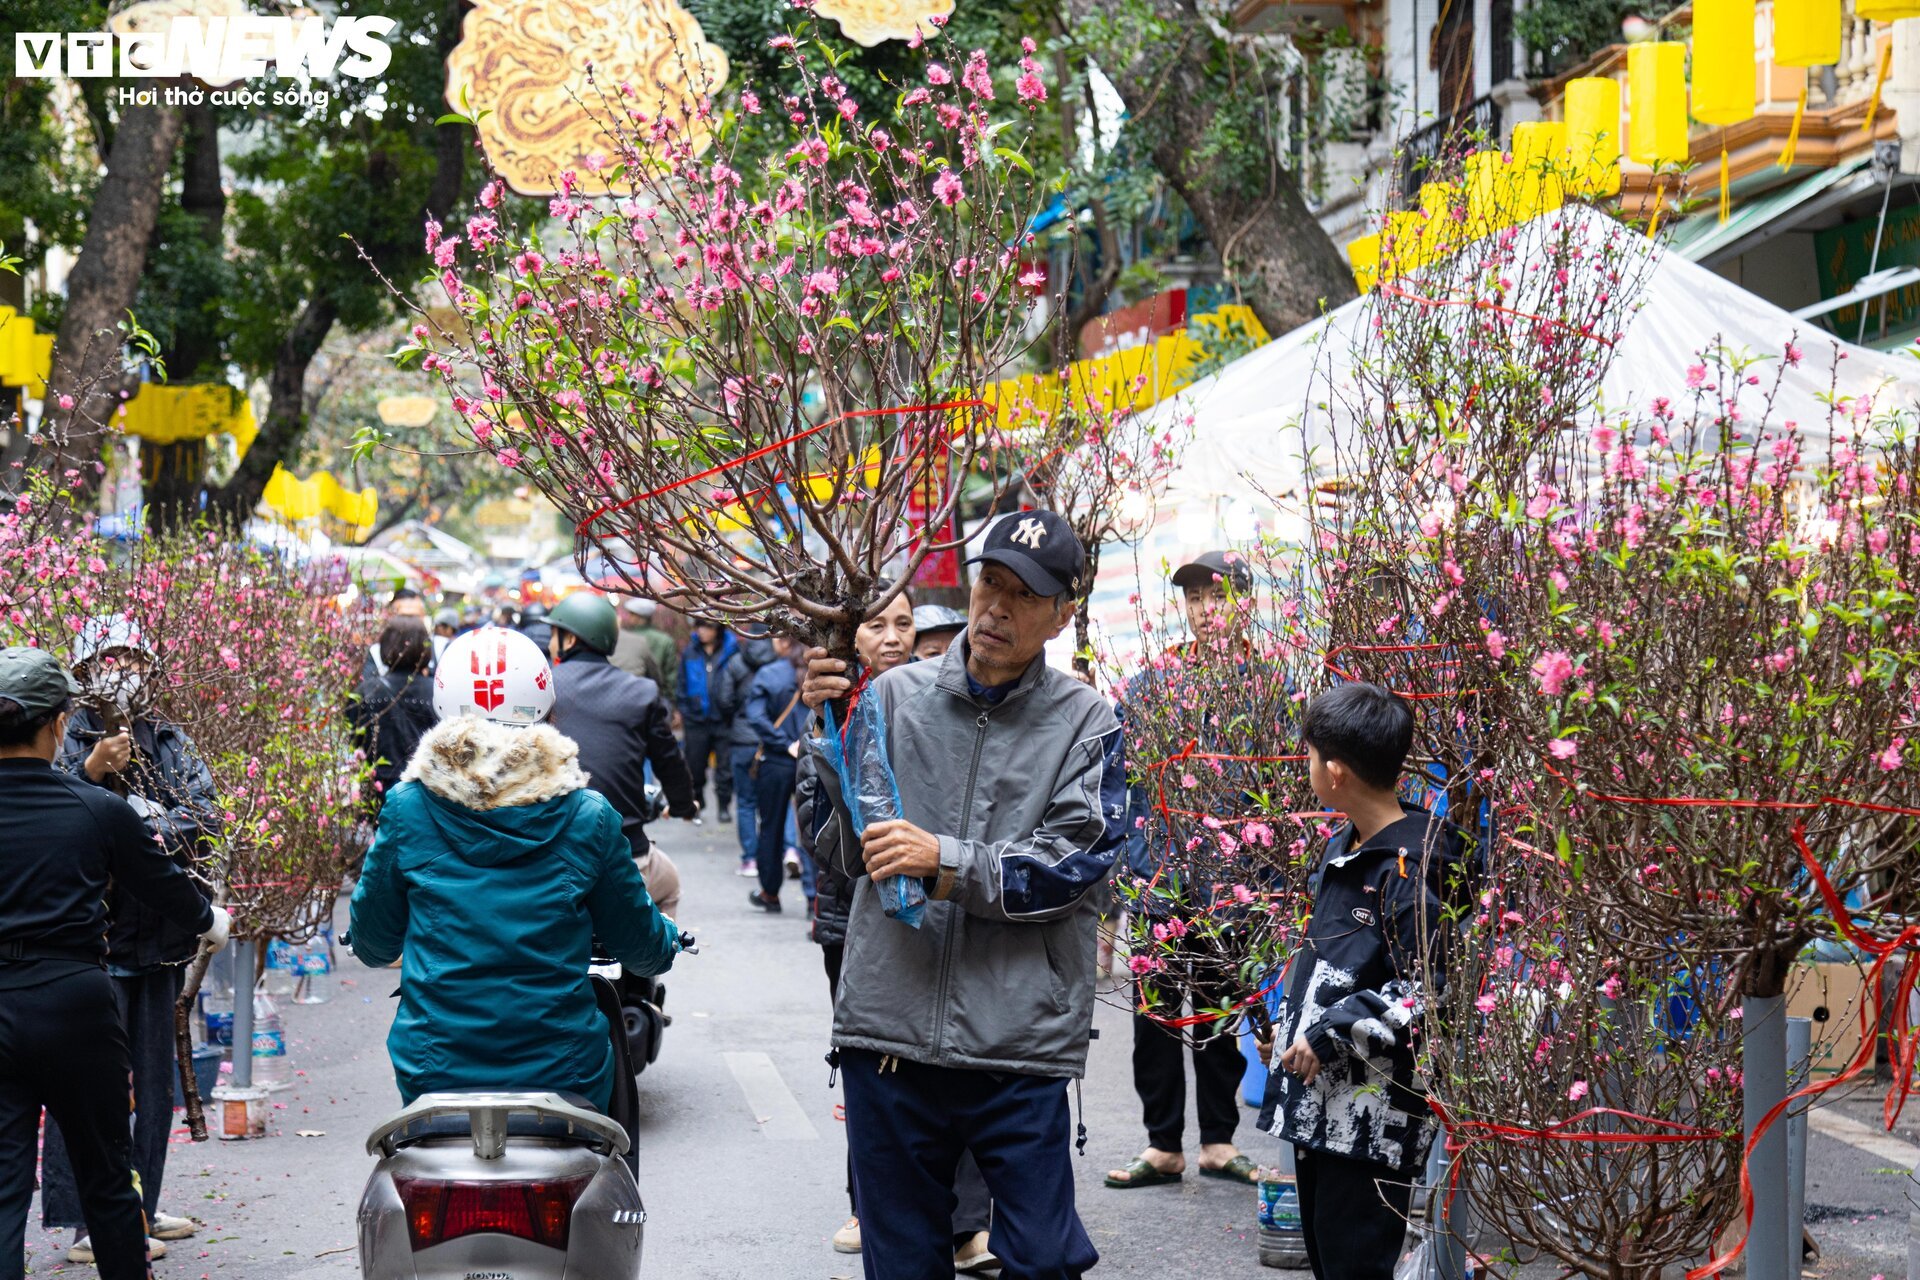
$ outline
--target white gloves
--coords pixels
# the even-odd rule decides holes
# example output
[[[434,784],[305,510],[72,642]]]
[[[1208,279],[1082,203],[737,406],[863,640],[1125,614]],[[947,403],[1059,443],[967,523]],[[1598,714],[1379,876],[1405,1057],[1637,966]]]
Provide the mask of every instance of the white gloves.
[[[216,953],[226,945],[230,934],[232,921],[231,914],[224,908],[216,905],[212,908],[214,915],[213,925],[200,936],[200,940]]]

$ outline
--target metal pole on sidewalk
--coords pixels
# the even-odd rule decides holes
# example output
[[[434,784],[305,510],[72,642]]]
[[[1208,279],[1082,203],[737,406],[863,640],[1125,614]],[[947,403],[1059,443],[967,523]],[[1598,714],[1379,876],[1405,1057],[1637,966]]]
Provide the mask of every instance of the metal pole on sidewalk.
[[[252,1081],[254,942],[242,941],[233,945],[234,984],[232,1085],[237,1088],[250,1087]]]
[[[1785,1125],[1775,1123],[1747,1160],[1754,1207],[1746,1254],[1749,1280],[1787,1280],[1787,1137]],[[1749,995],[1743,998],[1742,1030],[1743,1128],[1748,1143],[1761,1119],[1786,1096],[1786,1027],[1784,996],[1760,997]]]
[[[1786,1273],[1790,1280],[1800,1280],[1804,1261],[1803,1238],[1805,1213],[1806,1165],[1809,1121],[1804,1101],[1789,1111],[1787,1122],[1787,1156]],[[1805,1085],[1811,1066],[1812,1023],[1810,1018],[1790,1017],[1786,1019],[1788,1092],[1796,1090]]]

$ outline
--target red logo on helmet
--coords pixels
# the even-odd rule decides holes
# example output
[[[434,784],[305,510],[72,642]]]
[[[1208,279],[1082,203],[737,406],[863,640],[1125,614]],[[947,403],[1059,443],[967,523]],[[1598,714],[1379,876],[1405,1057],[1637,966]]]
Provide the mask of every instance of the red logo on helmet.
[[[484,659],[478,646],[471,651],[471,663],[473,678],[473,701],[483,712],[492,712],[504,704],[504,678],[507,662],[505,641],[500,639],[496,645],[494,658],[490,661]]]
[[[543,692],[547,689],[550,679],[549,671],[544,667],[535,675],[535,683],[537,688]]]

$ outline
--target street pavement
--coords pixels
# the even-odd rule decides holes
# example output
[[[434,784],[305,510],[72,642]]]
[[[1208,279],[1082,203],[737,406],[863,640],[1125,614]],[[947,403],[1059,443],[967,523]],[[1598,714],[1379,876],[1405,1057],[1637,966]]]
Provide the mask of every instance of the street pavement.
[[[680,1280],[818,1280],[861,1275],[859,1258],[833,1254],[829,1237],[847,1216],[844,1127],[828,1084],[829,1001],[818,948],[808,939],[798,885],[788,885],[786,914],[769,917],[749,910],[731,830],[667,822],[657,834],[679,863],[685,885],[680,923],[698,934],[701,954],[682,958],[667,980],[671,1026],[659,1061],[641,1076],[640,1180],[649,1215],[643,1274]],[[297,1083],[276,1097],[267,1140],[192,1145],[177,1131],[162,1208],[203,1220],[206,1229],[155,1266],[161,1280],[242,1276],[249,1280],[330,1280],[356,1274],[354,1213],[371,1162],[362,1148],[367,1132],[399,1106],[384,1048],[398,976],[345,959],[331,1003],[284,1008]],[[1087,1155],[1076,1160],[1080,1208],[1102,1260],[1095,1274],[1105,1277],[1268,1276],[1256,1263],[1254,1189],[1190,1175],[1182,1185],[1123,1192],[1102,1187],[1103,1172],[1136,1153],[1143,1139],[1129,1073],[1130,1021],[1109,980],[1084,1091]],[[1827,1253],[1814,1273],[1826,1280],[1868,1280],[1904,1275],[1911,1166],[1920,1153],[1912,1115],[1892,1137],[1875,1128],[1879,1093],[1866,1089],[1835,1107],[1841,1137],[1815,1129],[1809,1166],[1809,1218]],[[40,1231],[37,1201],[28,1235],[30,1275],[91,1275],[92,1269],[63,1262],[68,1234]],[[1249,1110],[1240,1129],[1243,1148],[1261,1163],[1277,1160],[1278,1142],[1255,1131]],[[1536,1263],[1525,1275],[1550,1280],[1558,1271]]]

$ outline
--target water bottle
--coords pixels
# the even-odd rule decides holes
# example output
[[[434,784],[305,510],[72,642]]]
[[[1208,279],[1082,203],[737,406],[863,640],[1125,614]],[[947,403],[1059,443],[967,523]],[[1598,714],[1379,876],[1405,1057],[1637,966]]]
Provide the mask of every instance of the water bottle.
[[[325,1003],[332,998],[334,985],[332,948],[330,931],[324,929],[297,950],[295,958],[296,985],[294,992],[294,1001],[299,1004],[308,1005]]]
[[[293,1080],[282,1018],[270,995],[258,990],[254,997],[252,1060],[252,1085],[270,1090],[279,1090],[291,1087]]]
[[[206,1044],[231,1049],[233,1036],[234,1004],[232,990],[223,986],[207,986],[200,992],[200,1000],[205,1029]]]
[[[1296,1178],[1277,1169],[1262,1169],[1258,1186],[1259,1206],[1258,1256],[1261,1266],[1301,1270],[1309,1265],[1305,1249]]]
[[[296,971],[297,957],[294,947],[284,940],[273,940],[268,947],[266,963],[261,983],[264,990],[269,996],[284,997],[293,995],[297,981]]]

